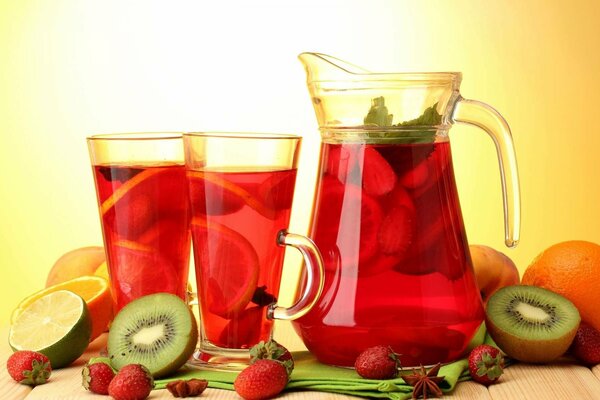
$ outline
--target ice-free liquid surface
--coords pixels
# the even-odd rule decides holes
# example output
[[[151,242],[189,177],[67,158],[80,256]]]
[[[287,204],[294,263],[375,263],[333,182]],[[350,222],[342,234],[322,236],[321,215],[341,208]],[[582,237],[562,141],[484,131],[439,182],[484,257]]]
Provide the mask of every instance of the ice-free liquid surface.
[[[317,305],[305,316],[295,322],[295,327],[310,351],[322,362],[335,365],[352,366],[358,354],[366,348],[377,345],[391,345],[405,366],[451,361],[461,356],[484,317],[481,301],[474,277],[454,180],[449,142],[419,144],[366,144],[362,143],[324,144],[311,236],[323,255],[326,272],[324,291]]]
[[[185,177],[185,169],[183,165],[168,164],[164,165],[96,165],[94,170],[101,215],[114,301],[118,310],[135,298],[159,292],[168,292],[185,299],[188,276],[190,244],[188,198]]]
[[[296,169],[277,171],[238,172],[188,171],[188,180],[193,218],[191,228],[194,241],[194,254],[203,328],[203,338],[218,347],[234,349],[249,348],[260,341],[269,339],[273,321],[266,319],[266,307],[277,300],[281,276],[284,248],[276,245],[277,233],[288,226],[296,174]]]

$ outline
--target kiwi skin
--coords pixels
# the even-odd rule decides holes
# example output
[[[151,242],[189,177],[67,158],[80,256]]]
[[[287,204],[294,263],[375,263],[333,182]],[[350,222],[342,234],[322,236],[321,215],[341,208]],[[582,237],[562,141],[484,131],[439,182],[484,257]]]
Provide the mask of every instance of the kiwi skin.
[[[192,355],[197,345],[198,335],[198,329],[196,320],[190,308],[178,297],[174,295],[165,293],[155,293],[157,294],[147,295],[135,300],[127,305],[118,313],[113,322],[110,331],[107,345],[111,366],[117,370],[128,364],[135,363],[143,364],[148,369],[155,379],[167,376],[178,370]],[[127,324],[128,315],[133,313],[127,310],[135,311],[136,303],[141,301],[146,307],[151,307],[152,303],[168,303],[169,297],[172,298],[171,301],[181,302],[181,307],[185,307],[189,313],[191,328],[189,332],[181,332],[181,334],[189,337],[187,345],[178,356],[169,361],[171,362],[154,365],[142,357],[138,358],[119,354],[119,338],[115,335],[111,340],[111,334],[118,335],[116,327],[123,322]]]
[[[503,292],[517,288],[523,288],[526,292],[530,287],[537,291],[549,292],[554,296],[562,296],[550,291],[539,287],[520,285],[514,285],[503,288],[498,291],[490,298],[486,312],[486,326],[489,334],[499,347],[503,351],[510,357],[523,362],[534,363],[545,363],[553,361],[564,354],[568,349],[574,338],[580,323],[580,316],[578,311],[574,305],[567,299],[563,298],[567,303],[567,308],[574,320],[573,327],[561,336],[556,338],[540,340],[523,336],[518,336],[499,327],[494,323],[494,316],[490,314],[490,302],[493,302],[503,295]]]

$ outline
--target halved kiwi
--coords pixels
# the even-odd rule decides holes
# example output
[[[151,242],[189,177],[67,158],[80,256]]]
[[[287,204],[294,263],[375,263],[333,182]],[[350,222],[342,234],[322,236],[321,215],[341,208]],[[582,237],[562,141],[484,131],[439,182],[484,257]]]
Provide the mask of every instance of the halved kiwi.
[[[198,331],[195,319],[189,307],[177,296],[165,293],[158,293],[139,298],[129,303],[118,313],[111,326],[109,333],[107,346],[111,364],[114,368],[119,369],[128,364],[139,363],[147,367],[154,377],[166,376],[180,368],[191,356],[196,346],[198,337]]]
[[[486,325],[489,333],[500,348],[510,357],[525,362],[540,363],[552,361],[565,353],[574,338],[580,322],[580,316],[576,307],[567,299],[560,295],[548,290],[533,286],[515,285],[502,288],[492,295],[488,301],[486,312]]]

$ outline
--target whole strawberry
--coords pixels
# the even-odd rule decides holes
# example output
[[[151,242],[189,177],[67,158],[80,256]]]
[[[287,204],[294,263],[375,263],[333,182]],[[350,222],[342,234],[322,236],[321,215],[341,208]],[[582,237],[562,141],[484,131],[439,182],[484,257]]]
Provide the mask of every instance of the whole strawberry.
[[[240,372],[234,382],[234,389],[244,400],[260,400],[269,399],[280,393],[286,387],[288,380],[288,375],[286,369],[282,363],[278,361],[266,359],[261,359],[250,365]]]
[[[152,376],[147,368],[140,364],[130,364],[121,368],[109,384],[108,394],[117,400],[142,400],[147,398],[154,387],[154,381]]]
[[[499,350],[495,347],[487,345],[479,345],[472,350],[468,359],[470,374],[474,381],[487,386],[497,381],[503,373],[504,363],[503,357]]]
[[[51,372],[51,365],[49,359],[44,355],[40,353],[32,351],[17,351],[10,356],[7,361],[7,369],[11,377],[16,381],[23,384],[34,386],[46,383],[50,376]]]
[[[584,322],[581,322],[571,346],[571,351],[577,360],[586,365],[595,365],[600,363],[600,332],[590,325]]]
[[[388,379],[395,378],[398,374],[398,368],[400,368],[400,361],[397,354],[388,346],[379,345],[369,348],[363,351],[357,358],[355,362],[355,367],[356,371],[361,377],[369,379]]]
[[[251,355],[250,365],[261,359],[269,359],[279,361],[283,364],[286,369],[289,377],[293,371],[294,365],[293,358],[289,350],[271,338],[268,342],[261,341],[250,349],[250,357]]]
[[[114,377],[115,374],[111,366],[103,362],[91,363],[88,362],[84,367],[82,371],[82,384],[85,389],[97,394],[105,395],[109,394],[109,385]]]

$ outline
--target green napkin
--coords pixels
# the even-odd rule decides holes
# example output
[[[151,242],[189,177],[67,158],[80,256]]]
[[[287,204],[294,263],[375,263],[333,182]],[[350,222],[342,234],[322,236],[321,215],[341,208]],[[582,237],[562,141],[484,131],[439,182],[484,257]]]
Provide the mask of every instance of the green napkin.
[[[295,367],[285,390],[312,390],[345,394],[355,396],[385,398],[396,400],[409,399],[412,393],[412,387],[406,384],[401,377],[389,380],[370,380],[362,378],[352,369],[341,368],[325,365],[318,362],[313,355],[308,352],[294,352]],[[167,383],[174,380],[195,378],[208,380],[209,387],[229,390],[233,390],[233,383],[237,375],[237,372],[223,372],[206,370],[190,369],[181,369],[176,376],[154,381],[157,389],[165,388]],[[446,377],[440,386],[443,392],[451,392],[458,381],[468,379],[469,375],[467,359],[464,359],[442,366],[438,375]],[[412,369],[405,369],[405,373],[411,373]]]
[[[311,390],[336,393],[362,397],[381,398],[396,400],[408,399],[412,397],[412,387],[404,382],[400,375],[397,379],[381,380],[372,380],[361,378],[354,369],[329,366],[319,363],[310,352],[293,352],[295,367],[285,390]],[[186,366],[174,376],[164,379],[155,381],[156,389],[165,388],[167,383],[174,380],[195,378],[208,380],[208,387],[234,391],[233,384],[238,372],[226,372],[192,369]],[[452,392],[458,382],[470,379],[467,358],[442,366],[438,374],[445,377],[439,388],[445,393]],[[473,339],[470,348],[482,343],[495,345],[485,330],[483,325]],[[412,368],[405,368],[401,373],[408,374],[412,373]]]

